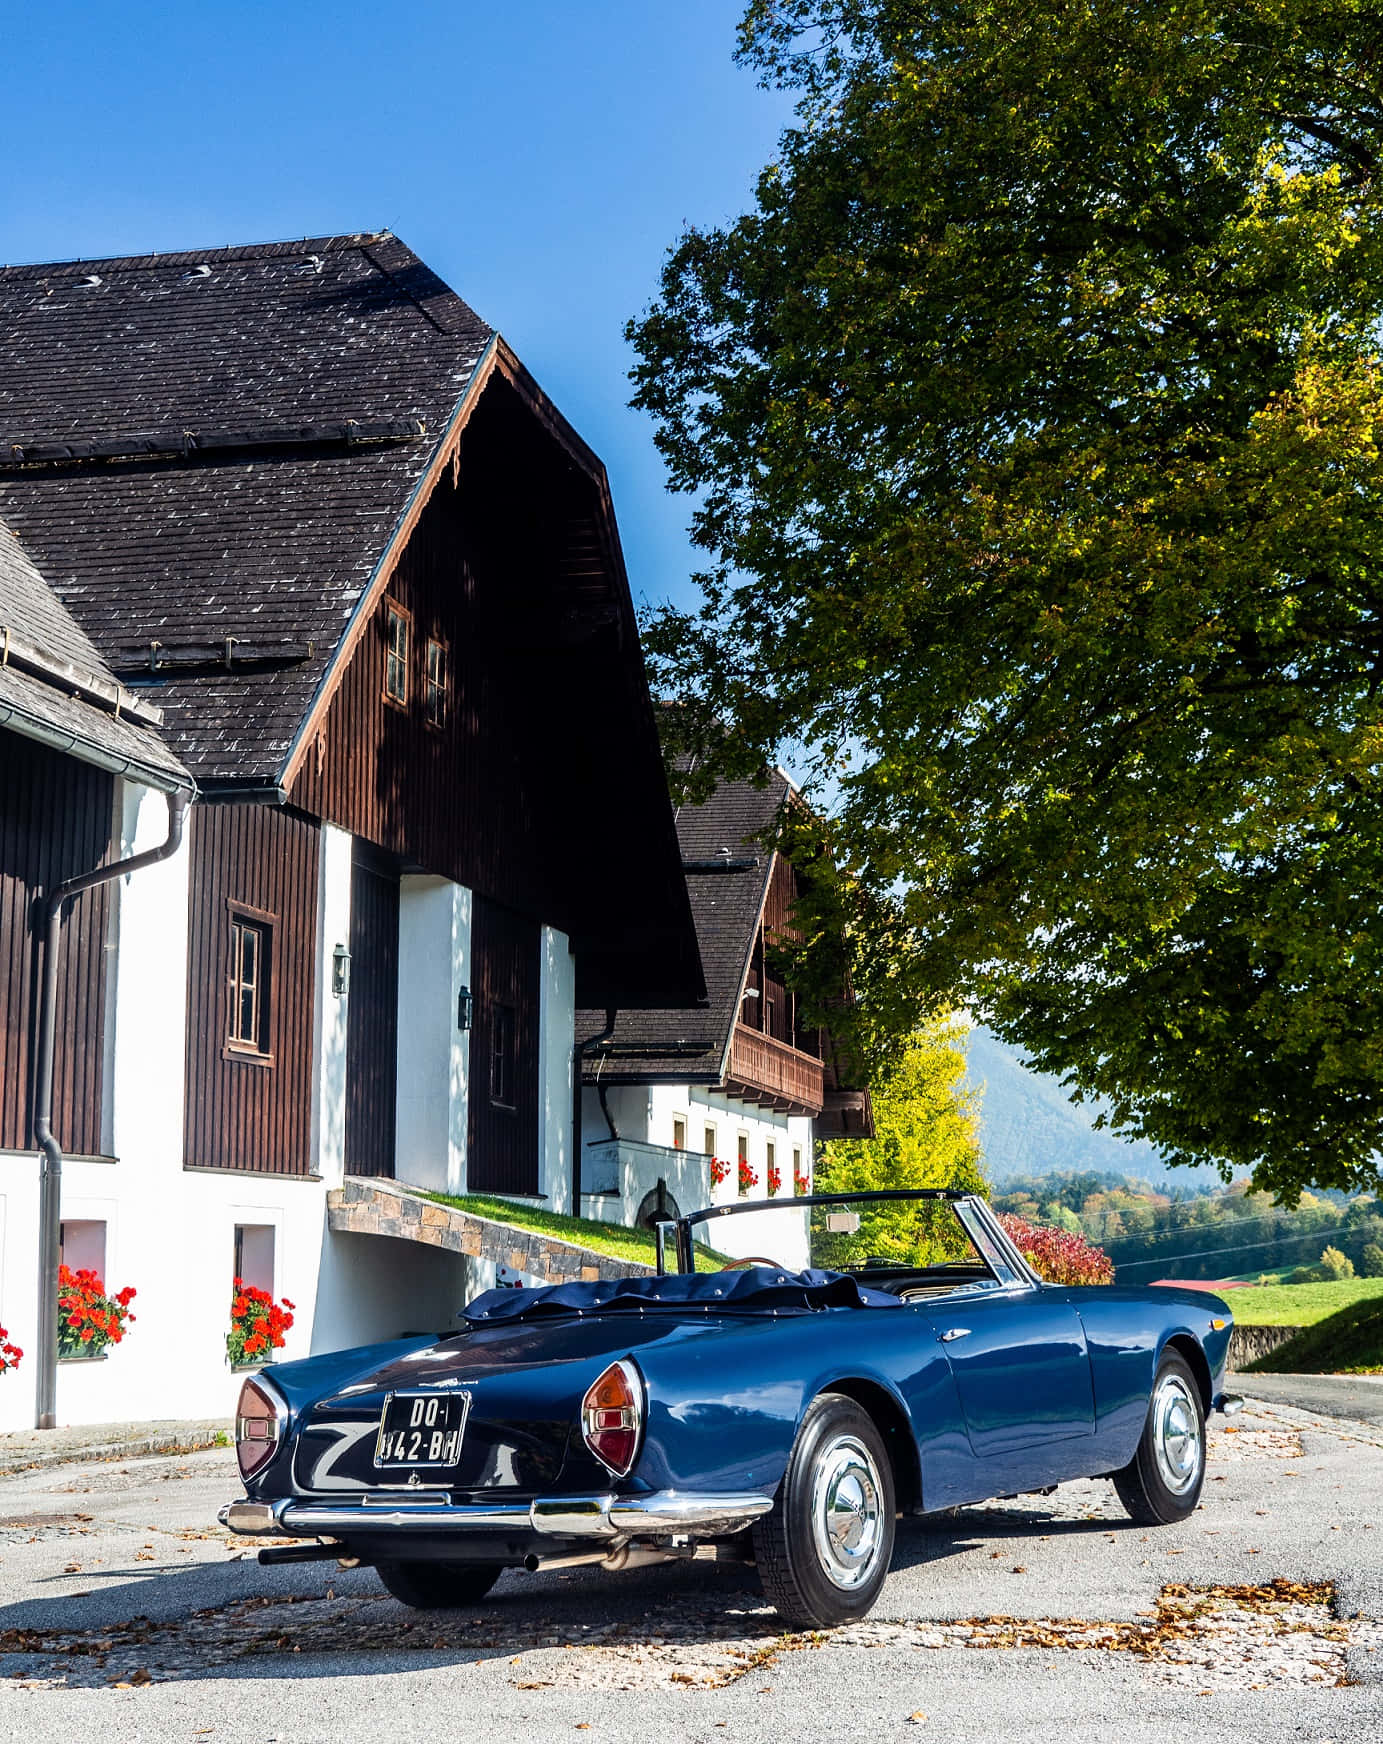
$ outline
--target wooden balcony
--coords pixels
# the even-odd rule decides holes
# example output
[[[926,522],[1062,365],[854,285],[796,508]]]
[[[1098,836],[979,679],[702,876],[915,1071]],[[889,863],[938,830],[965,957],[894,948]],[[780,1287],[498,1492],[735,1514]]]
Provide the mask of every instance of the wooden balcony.
[[[779,1112],[816,1117],[822,1110],[824,1101],[824,1070],[822,1061],[737,1021],[733,1035],[726,1084],[727,1094],[774,1108]]]

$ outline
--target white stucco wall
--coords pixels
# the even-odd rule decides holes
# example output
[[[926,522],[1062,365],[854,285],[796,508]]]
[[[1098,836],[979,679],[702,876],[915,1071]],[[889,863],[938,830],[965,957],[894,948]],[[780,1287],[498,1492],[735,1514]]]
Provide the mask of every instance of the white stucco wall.
[[[400,880],[397,1102],[396,1106],[396,1177],[401,1181],[448,1193],[465,1192],[470,1032],[458,1028],[458,1000],[461,988],[470,984],[472,898],[469,890],[444,878],[406,875]]]
[[[575,960],[566,934],[545,926],[540,932],[540,1056],[539,1060],[540,1190],[554,1212],[571,1212],[574,1027],[575,1019]]]
[[[134,1321],[104,1361],[61,1364],[58,1377],[58,1421],[78,1423],[232,1414],[240,1383],[225,1356],[237,1223],[273,1230],[274,1294],[295,1302],[296,1322],[280,1355],[287,1359],[341,1344],[348,1320],[333,1324],[342,1292],[327,1292],[328,1314],[314,1318],[324,1240],[326,1188],[340,1178],[343,1121],[345,1001],[322,1001],[313,1052],[321,1067],[313,1124],[320,1176],[306,1179],[183,1167],[183,1139],[189,852],[186,843],[171,860],[117,880],[112,918],[107,1093],[109,1145],[116,1161],[65,1161],[62,1217],[105,1222],[107,1290],[135,1286]],[[33,1426],[37,1303],[38,1158],[10,1154],[0,1170],[0,1322],[27,1354],[18,1371],[0,1375],[0,1430]],[[329,984],[331,947],[349,936],[349,837],[324,830],[316,971]],[[122,857],[165,840],[168,813],[162,796],[126,783],[121,793],[120,852]]]
[[[615,1148],[594,1087],[583,1089],[583,1215],[632,1226],[642,1200],[662,1176],[682,1213],[739,1199],[768,1201],[767,1148],[771,1142],[782,1178],[778,1201],[785,1203],[793,1197],[793,1156],[798,1151],[803,1172],[811,1179],[811,1119],[777,1114],[697,1085],[608,1086],[605,1097],[619,1137],[634,1144]],[[806,1214],[778,1209],[716,1221],[705,1235],[710,1244],[733,1257],[762,1256],[797,1268],[810,1262]],[[709,1159],[701,1152],[707,1125],[716,1127],[716,1155],[730,1164],[729,1177],[718,1187],[712,1187]],[[738,1193],[738,1144],[741,1134],[747,1140],[748,1162],[759,1179],[746,1195]],[[686,1151],[673,1152],[676,1118],[687,1121]]]
[[[349,948],[351,933],[352,839],[349,833],[326,823],[320,829],[315,977],[312,1149],[316,1170],[327,1187],[338,1185],[344,1173],[349,983],[344,994],[333,994],[334,958],[338,946]]]

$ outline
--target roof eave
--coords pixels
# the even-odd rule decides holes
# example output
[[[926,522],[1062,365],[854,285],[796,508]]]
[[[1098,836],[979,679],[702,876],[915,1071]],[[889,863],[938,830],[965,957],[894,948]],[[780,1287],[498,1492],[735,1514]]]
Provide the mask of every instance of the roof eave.
[[[55,726],[12,702],[0,701],[0,725],[22,736],[115,775],[129,779],[166,794],[196,795],[196,784],[186,769],[164,767],[102,744],[98,738]]]

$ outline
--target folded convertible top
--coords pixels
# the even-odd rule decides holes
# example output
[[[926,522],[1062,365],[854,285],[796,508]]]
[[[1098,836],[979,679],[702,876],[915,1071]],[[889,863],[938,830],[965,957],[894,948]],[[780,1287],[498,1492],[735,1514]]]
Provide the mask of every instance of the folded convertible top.
[[[740,1271],[626,1278],[567,1283],[537,1288],[496,1288],[478,1295],[461,1313],[466,1322],[489,1324],[553,1317],[617,1312],[720,1311],[804,1312],[839,1307],[899,1308],[903,1305],[899,1297],[863,1286],[851,1275],[812,1269],[797,1272],[757,1265]]]

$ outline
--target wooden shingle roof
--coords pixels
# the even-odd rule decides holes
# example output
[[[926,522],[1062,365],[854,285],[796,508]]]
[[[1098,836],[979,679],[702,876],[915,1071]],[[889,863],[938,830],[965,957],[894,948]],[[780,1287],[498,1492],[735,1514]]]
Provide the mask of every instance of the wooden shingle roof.
[[[709,1003],[706,1009],[657,1009],[619,1012],[611,1046],[588,1055],[584,1068],[587,1081],[655,1081],[717,1083],[724,1078],[729,1048],[772,870],[774,854],[763,844],[791,787],[786,776],[776,770],[762,789],[746,782],[723,782],[704,804],[679,807],[677,830]],[[590,1010],[577,1013],[577,1037],[595,1035],[603,1028],[604,1014]]]
[[[127,774],[165,791],[191,789],[190,777],[157,732],[157,711],[146,708],[117,681],[92,643],[56,598],[12,531],[0,522],[0,727],[34,738],[101,767]]]
[[[203,785],[277,782],[337,645],[495,336],[400,240],[386,234],[0,269],[0,509],[58,597],[120,677],[186,650],[227,650],[226,663],[163,676],[157,689],[168,739]]]

